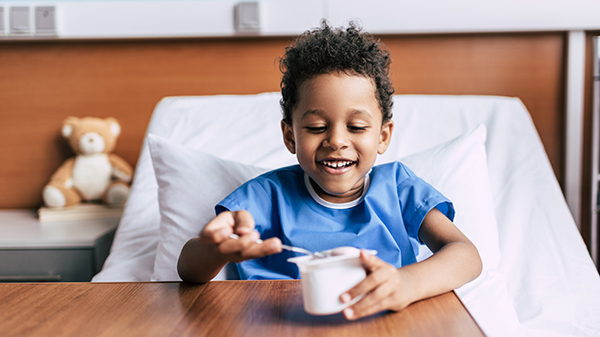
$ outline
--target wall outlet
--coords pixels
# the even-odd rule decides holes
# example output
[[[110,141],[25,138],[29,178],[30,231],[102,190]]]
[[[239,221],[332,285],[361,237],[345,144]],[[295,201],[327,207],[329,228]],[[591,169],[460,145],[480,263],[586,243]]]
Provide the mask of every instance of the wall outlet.
[[[21,6],[17,6],[15,7],[10,7],[9,17],[10,23],[10,33],[19,35],[26,34],[30,34],[30,16],[29,18],[30,9],[29,7]]]
[[[261,21],[260,8],[260,2],[241,2],[237,4],[236,3],[234,16],[235,28],[237,32],[260,32],[262,27]]]
[[[0,35],[1,35],[5,34],[6,30],[5,29],[4,10],[4,7],[0,7]]]
[[[35,8],[35,26],[36,34],[56,34],[56,8],[53,6],[40,6]]]

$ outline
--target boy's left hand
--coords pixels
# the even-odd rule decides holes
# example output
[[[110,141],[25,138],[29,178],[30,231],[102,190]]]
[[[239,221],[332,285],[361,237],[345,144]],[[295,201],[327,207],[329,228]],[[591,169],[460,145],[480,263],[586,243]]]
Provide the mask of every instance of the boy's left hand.
[[[410,296],[412,291],[408,277],[401,269],[397,269],[393,266],[372,255],[361,251],[360,258],[367,272],[367,277],[357,285],[340,296],[341,302],[348,302],[364,293],[365,297],[353,305],[345,309],[343,312],[346,318],[350,320],[354,320],[375,314],[384,310],[389,310],[398,311],[403,309],[411,303]]]

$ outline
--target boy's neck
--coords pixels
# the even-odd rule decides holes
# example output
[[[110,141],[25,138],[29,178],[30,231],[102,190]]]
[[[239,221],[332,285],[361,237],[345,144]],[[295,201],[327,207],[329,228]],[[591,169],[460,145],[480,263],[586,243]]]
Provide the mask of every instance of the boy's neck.
[[[333,203],[338,203],[338,204],[350,202],[355,200],[361,197],[363,193],[364,187],[364,177],[358,186],[349,191],[351,193],[340,196],[328,193],[321,188],[314,180],[310,179],[310,182],[313,187],[318,195],[324,200]]]

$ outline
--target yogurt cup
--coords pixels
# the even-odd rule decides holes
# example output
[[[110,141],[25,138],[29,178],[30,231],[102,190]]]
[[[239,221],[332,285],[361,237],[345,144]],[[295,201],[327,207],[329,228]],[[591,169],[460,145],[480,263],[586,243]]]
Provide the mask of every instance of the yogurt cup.
[[[304,310],[308,313],[314,315],[328,315],[338,313],[362,298],[362,295],[347,303],[340,302],[340,295],[350,289],[363,280],[366,276],[366,272],[360,259],[360,250],[352,247],[342,247],[331,251],[326,258],[316,258],[313,256],[304,256],[289,258],[288,261],[297,264],[300,271],[304,306]],[[372,255],[377,252],[369,251]],[[336,250],[341,253],[336,255]]]

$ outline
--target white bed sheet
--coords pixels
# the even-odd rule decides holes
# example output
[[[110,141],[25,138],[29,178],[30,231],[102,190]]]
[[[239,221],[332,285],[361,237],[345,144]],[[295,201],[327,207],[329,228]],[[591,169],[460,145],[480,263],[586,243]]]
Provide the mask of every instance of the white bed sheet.
[[[529,336],[600,336],[600,279],[569,212],[542,145],[527,110],[517,98],[481,96],[421,96],[395,95],[394,116],[395,128],[391,147],[377,162],[394,160],[424,150],[461,135],[481,123],[489,129],[486,144],[490,180],[498,225],[499,244],[502,256],[497,277],[491,276],[478,291],[493,298],[493,291],[482,291],[501,279],[506,285],[509,303],[515,312],[487,309],[493,302],[484,303],[481,297],[473,299],[474,292],[458,293],[488,336],[501,335],[509,331]],[[279,93],[267,93],[258,95],[238,96],[170,97],[164,99],[156,106],[147,133],[153,133],[193,149],[198,149],[222,158],[267,168],[273,168],[296,163],[283,145],[279,125],[280,116]],[[92,281],[147,281],[151,279],[158,240],[160,217],[157,199],[157,186],[146,140],[139,159],[131,192],[109,256],[102,271]],[[518,327],[493,323],[497,314],[506,317],[516,313]]]

